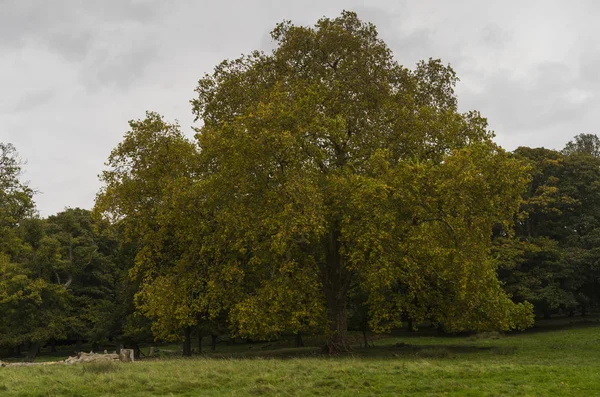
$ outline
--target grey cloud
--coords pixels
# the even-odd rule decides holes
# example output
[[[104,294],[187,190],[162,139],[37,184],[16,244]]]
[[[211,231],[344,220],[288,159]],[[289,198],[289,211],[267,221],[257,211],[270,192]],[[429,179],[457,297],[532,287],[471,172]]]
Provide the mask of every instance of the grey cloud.
[[[480,39],[483,46],[497,50],[501,49],[505,49],[512,40],[514,36],[512,32],[502,28],[496,23],[491,23],[486,26],[481,30],[480,35]]]
[[[112,54],[107,50],[96,53],[86,64],[85,68],[81,72],[82,78],[88,90],[94,90],[111,88],[122,89],[127,89],[138,80],[142,78],[147,67],[153,62],[157,60],[158,54],[158,49],[151,43],[141,43],[137,45],[133,44],[128,48]]]
[[[599,98],[589,89],[580,75],[563,63],[542,63],[530,71],[525,78],[514,77],[511,71],[506,70],[489,78],[479,93],[469,92],[462,93],[469,99],[461,104],[468,108],[477,108],[486,116],[494,129],[505,137],[517,137],[525,135],[541,137],[546,136],[544,145],[549,145],[564,141],[580,132],[580,124],[589,118],[600,106]],[[541,145],[532,141],[531,145]]]
[[[17,99],[14,105],[11,110],[11,113],[15,113],[28,112],[33,110],[48,103],[56,96],[56,92],[52,89],[44,89],[29,93],[24,95]]]
[[[85,58],[89,51],[93,49],[93,44],[99,33],[108,26],[121,24],[127,22],[142,24],[150,22],[176,8],[158,0],[115,0],[93,1],[62,0],[46,1],[23,0],[3,0],[0,6],[0,47],[9,48],[18,48],[24,46],[39,46],[52,49],[70,60],[80,60]]]
[[[433,34],[431,30],[427,29],[419,29],[404,36],[391,41],[388,44],[394,52],[395,58],[406,67],[412,68],[416,62],[424,59],[433,58],[439,58],[440,54],[436,53],[435,47],[433,44]]]
[[[57,31],[47,34],[44,39],[47,44],[68,61],[79,61],[85,58],[91,49],[94,38],[93,34],[89,31],[80,30],[82,31],[72,30],[74,31]]]
[[[13,0],[4,0],[0,5],[0,45],[12,48],[17,48],[25,43],[22,42],[29,38],[33,38],[43,36],[48,30],[52,26],[56,23],[61,23],[66,22],[63,11],[58,7],[52,7],[50,2],[40,2]]]
[[[102,19],[115,21],[132,20],[139,22],[148,22],[158,17],[169,10],[177,7],[177,3],[160,0],[105,0],[104,1],[96,2],[87,1],[83,3],[87,9],[87,12],[95,14],[103,17]],[[83,2],[77,2],[79,5]]]
[[[584,52],[580,59],[580,63],[579,72],[585,82],[594,87],[597,88],[600,86],[600,50],[590,45],[586,47]]]

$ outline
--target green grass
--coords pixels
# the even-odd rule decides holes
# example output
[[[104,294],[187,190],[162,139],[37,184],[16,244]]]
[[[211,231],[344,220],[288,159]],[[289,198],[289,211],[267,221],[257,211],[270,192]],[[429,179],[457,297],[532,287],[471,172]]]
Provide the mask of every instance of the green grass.
[[[355,396],[600,396],[600,323],[583,323],[578,326],[565,325],[562,329],[553,329],[502,336],[494,335],[450,337],[423,336],[415,335],[377,340],[375,349],[357,348],[348,355],[333,357],[318,356],[314,348],[297,349],[268,347],[273,350],[261,349],[267,344],[256,344],[252,350],[246,344],[227,347],[227,351],[188,359],[177,358],[142,361],[130,364],[112,363],[0,368],[0,396],[108,396],[121,394],[131,396]]]

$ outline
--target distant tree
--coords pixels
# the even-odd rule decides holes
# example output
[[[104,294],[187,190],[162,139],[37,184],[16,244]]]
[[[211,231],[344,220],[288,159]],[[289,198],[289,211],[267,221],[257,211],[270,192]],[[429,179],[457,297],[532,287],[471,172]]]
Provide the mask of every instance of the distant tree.
[[[32,215],[34,210],[33,191],[28,185],[21,180],[21,172],[22,162],[19,158],[15,148],[13,145],[0,142],[0,247],[0,252],[15,254],[18,250],[19,244],[15,237],[16,227],[22,219]]]
[[[46,235],[56,243],[63,266],[54,270],[57,283],[68,284],[69,300],[67,333],[71,338],[89,341],[93,343],[106,343],[115,331],[113,318],[118,303],[117,298],[118,284],[122,271],[116,262],[119,246],[117,235],[111,226],[106,222],[94,220],[89,210],[76,208],[66,210],[49,217],[46,222]]]
[[[600,157],[586,153],[577,152],[567,156],[565,160],[565,171],[561,179],[563,181],[562,190],[576,201],[573,210],[565,213],[564,229],[566,230],[565,237],[561,242],[564,252],[564,261],[571,270],[572,276],[568,279],[566,287],[572,291],[582,313],[585,314],[591,306],[600,307],[600,252],[598,248],[600,243]]]
[[[58,252],[58,246],[52,239],[48,239],[43,233],[44,221],[37,218],[31,218],[20,221],[19,234],[22,238],[18,256],[13,257],[13,263],[4,262],[4,267],[0,271],[0,283],[2,292],[0,300],[0,307],[3,313],[3,329],[0,333],[1,337],[0,345],[8,347],[16,347],[24,344],[28,346],[27,358],[31,360],[35,358],[40,347],[51,339],[60,339],[66,336],[67,319],[66,312],[68,295],[65,285],[56,282],[55,275],[55,270],[61,268],[61,261]]]
[[[496,251],[500,260],[499,277],[505,284],[506,291],[511,294],[516,301],[527,301],[533,304],[537,315],[547,317],[562,310],[568,310],[575,309],[578,304],[568,282],[573,276],[573,269],[564,262],[563,252],[557,241],[544,237],[533,237],[525,239],[521,238],[515,239],[507,239],[503,238],[496,241]]]
[[[89,211],[78,209],[68,209],[47,219],[33,217],[22,219],[16,229],[20,247],[10,263],[6,256],[0,275],[0,282],[3,286],[3,294],[0,300],[0,306],[5,314],[4,321],[5,328],[0,330],[0,344],[10,348],[24,344],[29,345],[28,358],[33,359],[41,346],[48,342],[52,344],[65,339],[77,340],[79,350],[83,340],[94,344],[105,343],[121,330],[115,315],[120,304],[119,284],[123,271],[117,265],[118,245],[111,227],[106,223],[93,220]]]
[[[574,140],[568,142],[565,147],[562,151],[563,154],[568,155],[575,153],[584,153],[590,155],[594,157],[600,157],[600,138],[594,134],[580,134],[576,136],[575,135]]]
[[[60,290],[46,283],[40,275],[42,269],[24,267],[20,260],[28,255],[34,249],[23,237],[23,226],[34,213],[33,191],[21,179],[21,171],[22,163],[18,156],[15,148],[10,144],[0,143],[0,310],[2,317],[0,324],[0,346],[11,348],[27,343],[31,343],[30,355],[37,353],[38,343],[44,340],[47,336],[60,334],[60,330],[50,320],[61,309],[62,295]],[[38,233],[32,229],[32,234]]]
[[[191,346],[191,328],[198,324],[199,310],[196,302],[199,296],[196,285],[204,280],[195,276],[197,267],[186,254],[188,248],[185,240],[178,230],[179,224],[196,221],[188,216],[188,212],[194,209],[183,209],[175,205],[175,197],[181,189],[185,189],[185,179],[193,176],[196,149],[181,132],[178,125],[166,123],[158,113],[148,112],[145,119],[130,122],[131,129],[120,144],[112,151],[107,164],[110,168],[101,175],[104,186],[97,199],[95,209],[96,213],[109,219],[122,230],[126,239],[135,244],[135,266],[130,270],[140,289],[136,297],[137,305],[141,312],[153,320],[152,330],[157,338],[168,340],[179,339],[183,332],[186,340],[185,347]],[[134,317],[130,317],[130,331],[135,328]],[[191,355],[191,347],[184,349],[185,355]]]
[[[577,310],[585,313],[591,305],[600,303],[598,291],[600,276],[600,268],[596,265],[600,259],[598,248],[600,229],[600,158],[593,155],[593,151],[580,149],[589,145],[579,145],[591,136],[578,136],[575,141],[577,145],[572,142],[561,152],[540,148],[518,148],[515,152],[516,157],[530,162],[533,170],[533,177],[523,198],[520,215],[516,223],[515,239],[499,236],[495,240],[495,251],[500,261],[500,277],[508,291],[516,301],[528,301],[533,303],[538,314],[546,317],[556,313],[572,313]]]

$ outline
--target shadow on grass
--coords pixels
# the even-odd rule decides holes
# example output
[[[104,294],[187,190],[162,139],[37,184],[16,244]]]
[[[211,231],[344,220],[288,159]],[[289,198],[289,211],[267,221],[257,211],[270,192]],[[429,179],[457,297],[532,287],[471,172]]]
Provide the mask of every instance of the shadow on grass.
[[[462,356],[482,353],[503,354],[511,354],[517,349],[511,346],[506,347],[467,345],[454,344],[450,345],[414,345],[403,343],[393,345],[386,345],[366,348],[356,347],[350,351],[331,356],[323,353],[321,347],[289,348],[266,351],[256,351],[234,352],[223,354],[213,353],[193,356],[188,359],[196,359],[200,358],[216,360],[257,359],[284,359],[321,358],[327,359],[344,357],[353,358],[375,359],[420,358],[430,358],[434,359],[455,358]],[[172,358],[181,358],[181,356],[171,355]],[[163,357],[164,360],[170,357]]]
[[[180,359],[234,360],[243,359],[279,359],[284,360],[288,359],[317,358],[338,358],[385,359],[412,358],[449,359],[463,357],[482,353],[502,355],[513,354],[517,348],[510,346],[482,346],[474,344],[420,344],[398,343],[369,347],[354,347],[351,351],[331,356],[322,352],[322,347],[284,348],[278,348],[271,350],[263,350],[259,347],[243,351],[225,352],[221,353],[213,352],[193,355],[191,358],[183,357],[177,352],[170,353],[142,359],[144,361],[150,361]],[[115,369],[114,365],[90,365],[90,371],[107,372]]]
[[[550,332],[562,330],[587,328],[600,326],[600,313],[593,313],[584,317],[580,316],[567,317],[569,316],[554,317],[549,319],[537,319],[534,326],[523,331],[514,331],[501,334],[504,336],[509,336],[533,333]],[[409,339],[425,337],[445,338],[473,336],[477,334],[470,332],[446,333],[428,325],[423,325],[416,331],[408,331],[405,329],[398,329],[393,331],[392,336],[396,338]]]
[[[355,335],[355,348],[350,352],[338,355],[335,357],[384,358],[414,357],[433,358],[454,358],[483,353],[497,355],[507,355],[514,354],[517,348],[513,346],[507,346],[506,343],[482,346],[478,342],[482,339],[480,334],[476,335],[467,333],[453,334],[444,334],[431,327],[422,327],[416,332],[410,332],[406,330],[396,330],[392,336],[394,343],[400,339],[406,342],[394,344],[389,343],[367,348],[358,347],[358,342],[362,337]],[[219,351],[193,355],[192,359],[202,358],[219,360],[252,358],[261,359],[280,359],[330,357],[322,353],[321,346],[324,342],[324,337],[305,337],[308,347],[298,348],[290,347],[292,340],[282,339],[278,341],[268,342],[238,343],[231,345],[219,345]],[[535,326],[527,330],[502,334],[497,337],[482,337],[491,341],[500,337],[508,337],[526,334],[547,333],[555,331],[596,327],[600,327],[600,314],[591,314],[585,317],[559,317],[546,320],[538,320]],[[71,346],[65,348],[53,353],[44,351],[35,361],[56,361],[64,359],[73,354]],[[175,345],[171,346],[165,345],[164,353],[143,360],[182,359],[181,353]],[[428,341],[418,339],[430,337],[445,341],[440,344],[433,344]],[[9,363],[23,361],[23,357],[17,358],[10,357],[1,359]],[[447,339],[466,337],[458,342]]]
[[[387,357],[394,358],[405,357],[440,358],[454,358],[460,356],[476,354],[487,352],[494,352],[497,347],[488,346],[468,345],[458,344],[430,345],[424,344],[414,345],[406,343],[399,343],[395,345],[366,348],[358,349],[350,353],[355,356],[369,358],[383,358]]]
[[[600,315],[596,314],[583,317],[560,317],[548,319],[538,319],[533,327],[523,331],[513,333],[516,334],[523,334],[532,333],[549,332],[561,330],[576,329],[595,327],[600,326]]]

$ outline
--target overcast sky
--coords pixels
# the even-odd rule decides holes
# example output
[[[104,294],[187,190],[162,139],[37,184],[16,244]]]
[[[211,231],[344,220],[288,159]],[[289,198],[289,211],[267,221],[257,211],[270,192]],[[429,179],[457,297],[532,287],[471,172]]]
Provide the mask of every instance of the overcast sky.
[[[561,149],[576,133],[598,133],[596,118],[600,113],[600,46],[597,41],[600,34],[600,1],[500,1],[462,0],[451,1],[259,0],[212,1],[196,0],[105,0],[101,1],[51,0],[0,0],[0,141],[13,143],[27,164],[24,178],[41,193],[35,198],[44,217],[68,207],[91,208],[100,185],[97,178],[110,151],[120,141],[130,119],[143,118],[145,110],[156,110],[170,120],[178,119],[184,130],[191,136],[192,117],[189,102],[198,79],[225,58],[233,58],[256,49],[272,49],[269,33],[276,23],[288,18],[297,24],[313,24],[321,16],[335,17],[344,9],[356,11],[361,19],[373,22],[402,65],[411,66],[421,59],[439,58],[453,66],[461,80],[457,88],[460,110],[479,109],[497,135],[497,141],[508,150],[524,145]]]

